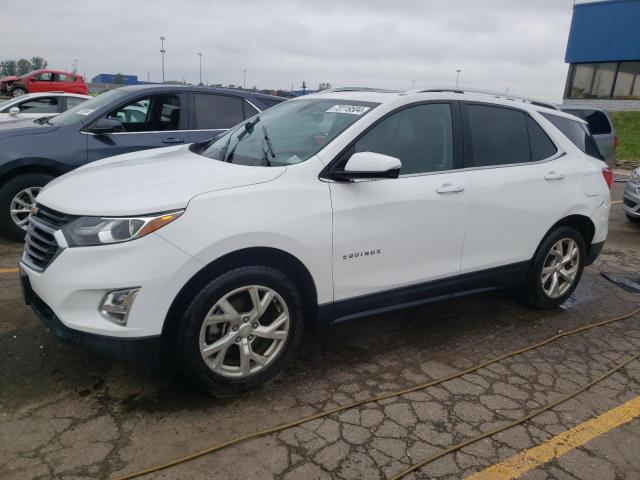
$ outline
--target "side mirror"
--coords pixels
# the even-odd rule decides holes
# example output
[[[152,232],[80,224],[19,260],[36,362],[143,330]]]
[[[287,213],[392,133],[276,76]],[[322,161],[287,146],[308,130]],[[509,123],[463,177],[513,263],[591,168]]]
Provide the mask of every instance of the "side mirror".
[[[348,181],[356,179],[367,179],[398,178],[402,166],[401,161],[397,158],[382,154],[370,152],[359,152],[352,155],[347,162],[343,169],[332,172],[332,178],[339,180]]]
[[[8,113],[11,115],[14,115],[20,113],[20,111],[19,107],[15,106],[14,106],[10,108]]]
[[[120,132],[124,130],[121,123],[117,120],[109,118],[101,118],[92,125],[88,130],[90,132],[99,135],[111,133],[116,132]]]
[[[35,76],[32,76],[28,77],[28,79],[30,82],[34,82],[38,80],[37,79]]]

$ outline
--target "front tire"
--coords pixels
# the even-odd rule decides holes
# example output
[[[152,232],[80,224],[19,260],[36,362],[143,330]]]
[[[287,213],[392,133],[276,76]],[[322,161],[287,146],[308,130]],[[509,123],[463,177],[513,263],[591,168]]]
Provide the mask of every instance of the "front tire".
[[[295,353],[301,341],[303,329],[303,304],[302,297],[295,285],[285,274],[273,268],[255,265],[237,268],[221,275],[202,288],[192,301],[175,329],[175,340],[179,367],[188,379],[197,386],[215,395],[229,395],[259,386],[277,374],[288,359]]]
[[[552,309],[558,307],[573,293],[579,282],[583,272],[586,254],[586,246],[582,235],[572,227],[559,227],[546,237],[538,249],[530,266],[526,280],[520,291],[520,298],[528,304],[541,309]]]
[[[12,240],[19,241],[23,241],[25,236],[27,223],[31,208],[35,205],[37,195],[42,188],[55,177],[41,173],[29,173],[14,177],[5,183],[0,190],[0,231]]]
[[[13,87],[10,91],[10,96],[14,98],[27,94],[27,90],[22,87]]]

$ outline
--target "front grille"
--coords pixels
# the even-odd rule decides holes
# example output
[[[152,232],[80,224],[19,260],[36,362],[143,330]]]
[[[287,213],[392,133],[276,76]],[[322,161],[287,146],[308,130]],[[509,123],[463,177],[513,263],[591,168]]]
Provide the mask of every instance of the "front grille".
[[[64,214],[39,205],[36,214],[30,216],[25,239],[25,245],[22,260],[30,267],[38,271],[44,271],[53,260],[59,252],[60,248],[54,236],[54,232],[64,225],[76,217],[70,215]]]

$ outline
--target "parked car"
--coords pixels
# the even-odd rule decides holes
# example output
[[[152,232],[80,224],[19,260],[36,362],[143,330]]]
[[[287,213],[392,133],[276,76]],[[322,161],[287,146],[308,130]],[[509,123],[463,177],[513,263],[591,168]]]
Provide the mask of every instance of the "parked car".
[[[627,183],[625,191],[623,195],[623,207],[629,221],[636,223],[640,221],[640,167],[635,169]]]
[[[146,85],[125,87],[104,93],[49,119],[0,124],[0,231],[12,239],[23,239],[30,209],[40,189],[53,178],[87,163],[109,156],[145,149],[210,140],[228,128],[285,99],[241,91],[165,85]]]
[[[16,80],[12,82],[9,88],[9,96],[16,97],[30,93],[58,91],[88,95],[89,93],[88,88],[82,76],[76,73],[72,73],[46,69],[40,69],[28,73],[21,76]]]
[[[200,387],[215,393],[230,393],[257,386],[276,374],[300,344],[303,327],[316,327],[458,295],[507,287],[518,289],[521,298],[537,308],[555,308],[567,299],[578,284],[584,267],[595,261],[606,239],[612,172],[595,157],[595,144],[582,119],[544,106],[458,90],[395,93],[331,91],[290,100],[239,124],[213,141],[116,156],[78,169],[54,181],[41,192],[29,225],[21,267],[25,298],[48,327],[63,340],[109,354],[134,357],[160,351]]]
[[[63,112],[78,105],[91,98],[89,95],[71,94],[60,92],[51,92],[49,93],[37,93],[24,95],[11,99],[0,102],[0,123],[28,119],[35,119],[53,116]]]
[[[10,87],[19,77],[15,76],[7,76],[0,78],[0,95],[7,96],[8,96]]]
[[[604,110],[598,108],[569,105],[560,105],[559,108],[563,111],[579,117],[586,121],[604,160],[611,169],[615,168],[615,156],[618,140],[613,123],[608,113]]]

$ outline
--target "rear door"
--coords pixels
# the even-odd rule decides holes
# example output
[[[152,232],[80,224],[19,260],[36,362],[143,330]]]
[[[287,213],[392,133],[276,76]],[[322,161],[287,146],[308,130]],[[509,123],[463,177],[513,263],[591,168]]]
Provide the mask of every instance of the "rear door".
[[[185,94],[178,92],[170,92],[159,94],[147,95],[131,100],[100,117],[118,120],[122,125],[123,131],[109,134],[92,134],[90,125],[84,130],[87,135],[88,161],[92,161],[107,157],[146,149],[164,147],[187,143],[187,116]]]
[[[530,260],[545,233],[564,214],[573,194],[571,187],[572,178],[565,162],[566,158],[541,127],[527,112],[514,108],[478,103],[464,103],[462,108],[465,142],[465,165],[469,171],[469,208],[461,268],[463,273],[507,266]]]
[[[238,96],[208,93],[191,93],[191,116],[188,137],[190,142],[200,142],[213,139],[229,128],[256,114],[260,111],[243,98]]]

